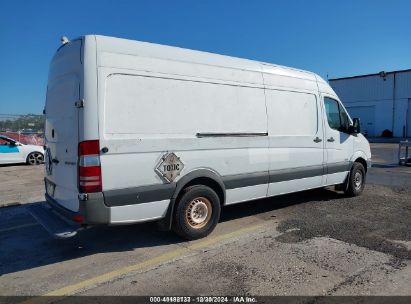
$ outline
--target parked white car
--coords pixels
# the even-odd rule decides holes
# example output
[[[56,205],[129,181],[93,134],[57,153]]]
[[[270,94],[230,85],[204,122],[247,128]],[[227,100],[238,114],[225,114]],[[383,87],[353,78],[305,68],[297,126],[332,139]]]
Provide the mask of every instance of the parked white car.
[[[29,165],[38,165],[44,162],[44,149],[42,146],[32,145],[26,145],[4,135],[0,135],[0,164],[22,163],[26,163]]]
[[[46,199],[49,205],[73,221],[85,225],[108,224],[125,224],[158,220],[163,228],[171,228],[185,239],[196,239],[208,235],[218,223],[222,206],[325,186],[335,185],[350,196],[360,195],[364,187],[367,169],[371,163],[370,144],[360,132],[359,119],[351,119],[333,89],[319,76],[313,73],[266,63],[154,44],[100,36],[86,36],[66,43],[56,52],[50,66],[45,112],[46,176]],[[56,227],[55,213],[39,209],[31,213],[59,237],[75,235],[75,231],[64,227]],[[55,219],[47,220],[46,214]]]

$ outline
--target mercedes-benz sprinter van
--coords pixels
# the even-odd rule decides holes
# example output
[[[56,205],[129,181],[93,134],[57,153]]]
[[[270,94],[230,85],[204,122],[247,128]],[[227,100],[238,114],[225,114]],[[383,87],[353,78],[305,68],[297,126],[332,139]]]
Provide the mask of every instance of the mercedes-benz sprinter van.
[[[34,215],[59,238],[74,235],[76,229],[47,224],[46,212],[60,215],[82,226],[104,224],[113,225],[157,221],[186,239],[196,239],[208,235],[218,223],[222,206],[299,191],[332,185],[336,185],[348,195],[356,196],[362,192],[371,157],[369,142],[359,131],[359,119],[351,119],[335,92],[322,78],[311,72],[265,63],[180,48],[102,36],[88,35],[65,43],[56,52],[50,66],[45,112],[46,118],[45,145],[45,172],[46,199],[52,209],[33,210]]]

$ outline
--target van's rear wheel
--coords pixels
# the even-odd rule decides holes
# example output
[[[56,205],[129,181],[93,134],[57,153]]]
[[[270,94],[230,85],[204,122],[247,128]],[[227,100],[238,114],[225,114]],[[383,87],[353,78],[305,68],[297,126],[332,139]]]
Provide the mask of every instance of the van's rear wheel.
[[[173,229],[178,235],[185,239],[192,240],[204,237],[211,233],[217,224],[220,216],[220,201],[216,192],[209,187],[202,185],[194,185],[185,189],[183,194],[176,203],[176,206],[174,210]]]
[[[38,165],[43,163],[44,161],[44,157],[42,153],[38,152],[32,152],[27,156],[26,163],[29,165]]]
[[[346,187],[345,194],[348,196],[357,196],[361,194],[365,186],[365,178],[366,174],[364,166],[360,163],[359,162],[355,162],[352,167],[351,170],[348,181],[348,187]]]

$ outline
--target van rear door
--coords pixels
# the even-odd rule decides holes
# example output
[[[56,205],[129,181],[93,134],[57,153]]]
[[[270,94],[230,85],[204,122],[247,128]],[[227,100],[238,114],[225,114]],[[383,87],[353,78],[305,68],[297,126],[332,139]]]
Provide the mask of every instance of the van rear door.
[[[45,111],[46,115],[45,135],[46,153],[45,163],[46,167],[46,193],[59,204],[72,211],[78,211],[79,207],[78,194],[77,161],[79,135],[78,124],[78,109],[75,104],[80,100],[80,85],[83,74],[81,55],[82,40],[76,40],[63,46],[58,50],[51,63],[50,68]]]

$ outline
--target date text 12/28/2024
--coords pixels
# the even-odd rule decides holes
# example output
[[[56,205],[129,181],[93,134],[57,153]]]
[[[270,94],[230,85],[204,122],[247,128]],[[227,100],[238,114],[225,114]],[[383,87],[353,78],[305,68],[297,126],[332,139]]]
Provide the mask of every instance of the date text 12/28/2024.
[[[222,296],[197,296],[193,297],[187,296],[166,296],[162,297],[160,296],[158,297],[150,297],[150,303],[256,303],[258,302],[255,297],[243,296],[234,296],[230,297]]]

